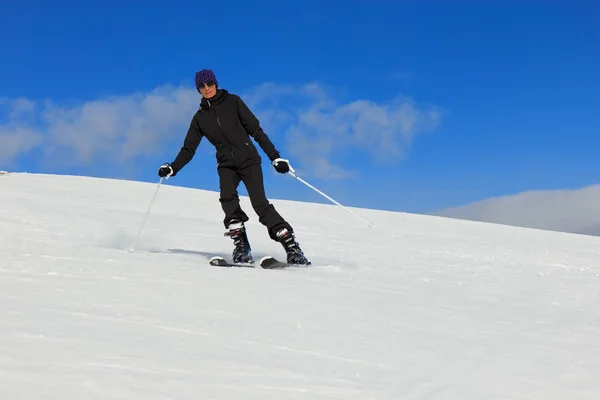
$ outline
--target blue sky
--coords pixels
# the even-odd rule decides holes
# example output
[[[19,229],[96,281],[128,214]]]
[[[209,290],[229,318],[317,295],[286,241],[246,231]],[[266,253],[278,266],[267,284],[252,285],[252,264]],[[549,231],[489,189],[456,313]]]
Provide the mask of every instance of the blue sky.
[[[344,205],[412,212],[427,212],[492,197],[536,189],[569,189],[599,183],[600,167],[597,154],[600,142],[600,31],[598,2],[481,1],[313,1],[291,2],[257,1],[200,2],[194,1],[53,1],[5,0],[0,6],[0,170],[78,174],[156,182],[158,165],[175,157],[200,98],[193,86],[194,72],[205,67],[215,70],[222,87],[243,96],[264,124],[265,130],[302,177]],[[204,140],[195,159],[169,184],[218,190],[214,151]],[[277,175],[268,164],[264,166],[268,197],[329,203],[324,198],[289,176]]]

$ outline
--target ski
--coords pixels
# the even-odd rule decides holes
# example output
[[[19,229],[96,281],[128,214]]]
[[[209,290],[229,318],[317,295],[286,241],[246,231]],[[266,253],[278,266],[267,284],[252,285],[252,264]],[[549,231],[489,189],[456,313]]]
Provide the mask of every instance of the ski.
[[[279,260],[274,257],[270,256],[266,256],[261,259],[258,264],[254,263],[236,263],[228,261],[220,256],[214,256],[209,260],[209,264],[216,267],[237,268],[257,268],[257,266],[264,269],[281,269],[293,267],[304,267],[309,266],[302,264],[300,265],[287,263]]]
[[[311,265],[299,264],[292,264],[281,261],[275,258],[270,256],[266,256],[260,260],[259,265],[264,269],[281,269],[293,267],[305,267]]]
[[[252,268],[256,268],[256,266],[252,263],[236,263],[230,262],[219,256],[214,256],[209,260],[209,264],[212,266],[221,267],[237,267]]]

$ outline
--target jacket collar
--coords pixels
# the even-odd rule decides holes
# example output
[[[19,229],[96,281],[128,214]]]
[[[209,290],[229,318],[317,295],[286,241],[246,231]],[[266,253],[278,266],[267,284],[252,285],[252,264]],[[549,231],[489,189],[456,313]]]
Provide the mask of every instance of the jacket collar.
[[[209,108],[219,104],[228,96],[228,91],[224,89],[218,89],[216,95],[209,99],[204,98],[204,97],[201,99],[200,106],[201,109],[209,109]]]

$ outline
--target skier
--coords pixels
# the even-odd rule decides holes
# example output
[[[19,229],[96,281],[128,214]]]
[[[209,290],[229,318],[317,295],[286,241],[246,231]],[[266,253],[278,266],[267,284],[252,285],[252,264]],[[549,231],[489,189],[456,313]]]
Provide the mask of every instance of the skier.
[[[193,158],[202,138],[205,137],[216,149],[217,170],[220,183],[220,201],[224,215],[223,223],[226,229],[225,236],[230,236],[234,241],[233,261],[237,263],[246,263],[253,262],[251,248],[244,223],[250,219],[240,206],[237,188],[242,180],[247,190],[252,206],[259,218],[259,222],[265,226],[271,239],[281,243],[287,254],[287,262],[293,264],[310,264],[296,240],[292,226],[280,215],[266,197],[263,179],[262,160],[250,137],[254,138],[268,157],[277,172],[284,174],[289,172],[289,163],[280,154],[260,125],[259,121],[239,96],[219,87],[217,79],[212,70],[203,69],[195,74],[196,88],[202,96],[199,108],[192,119],[182,147],[174,160],[161,166],[157,172],[160,177],[173,177]]]

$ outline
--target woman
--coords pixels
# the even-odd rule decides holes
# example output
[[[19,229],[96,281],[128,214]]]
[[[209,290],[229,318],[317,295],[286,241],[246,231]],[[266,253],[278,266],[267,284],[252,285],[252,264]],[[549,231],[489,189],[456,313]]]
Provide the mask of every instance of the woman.
[[[249,218],[241,208],[237,188],[242,181],[247,189],[252,206],[259,218],[259,222],[265,226],[271,239],[281,243],[286,251],[288,264],[311,264],[304,255],[295,237],[293,228],[276,210],[266,197],[264,186],[261,158],[250,137],[254,138],[271,162],[278,173],[289,173],[289,162],[281,158],[279,153],[260,125],[259,121],[239,96],[219,88],[217,79],[212,70],[204,69],[196,73],[196,88],[202,96],[200,106],[192,119],[182,147],[174,161],[160,166],[158,173],[161,178],[175,176],[185,165],[191,161],[203,136],[216,148],[217,169],[220,181],[220,202],[225,215],[223,222],[228,231],[224,234],[234,240],[233,261],[245,263],[253,262],[250,245],[244,224]]]

